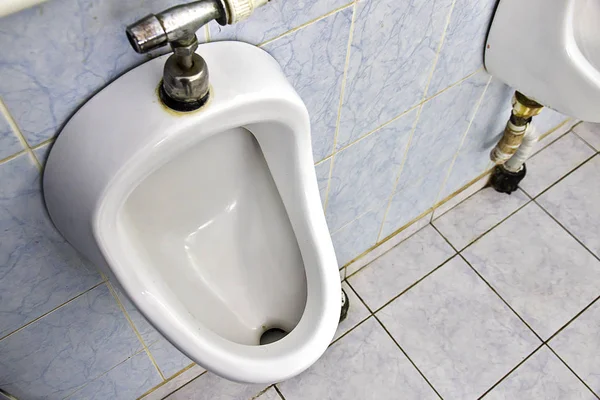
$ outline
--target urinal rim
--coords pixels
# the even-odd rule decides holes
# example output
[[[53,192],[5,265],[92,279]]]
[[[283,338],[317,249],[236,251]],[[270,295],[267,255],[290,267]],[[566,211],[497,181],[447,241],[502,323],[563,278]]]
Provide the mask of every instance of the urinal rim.
[[[305,268],[307,275],[307,307],[298,325],[286,338],[267,346],[247,346],[227,341],[206,328],[200,338],[208,339],[201,347],[213,355],[205,357],[204,367],[231,380],[258,383],[270,383],[296,375],[314,363],[326,349],[335,332],[339,310],[332,298],[339,300],[340,283],[334,254],[330,254],[320,264]],[[178,336],[171,321],[157,322],[158,318],[141,294],[144,288],[140,283],[125,278],[116,267],[124,258],[114,258],[114,246],[108,245],[105,236],[115,232],[105,228],[107,221],[117,217],[117,212],[132,190],[131,183],[138,183],[154,169],[150,168],[146,158],[152,156],[155,167],[169,160],[179,149],[168,141],[163,140],[158,142],[149,141],[137,151],[107,183],[94,208],[92,219],[92,232],[106,265],[117,278],[127,295],[146,317],[156,324],[158,329],[186,354],[191,355],[190,346],[182,345],[183,338]],[[308,115],[304,105],[286,80],[287,87],[282,87],[280,79],[275,81],[271,91],[261,88],[263,99],[288,107],[292,115],[286,122],[280,118],[279,122],[309,126]],[[322,222],[320,230],[327,229],[324,219],[315,179],[312,191],[313,203],[317,200]],[[201,46],[198,51],[210,60],[210,46],[225,46],[227,41]],[[270,60],[255,67],[263,69],[262,73],[273,74],[272,57],[268,56]],[[207,115],[223,108],[217,95]],[[123,79],[136,73],[136,68],[101,91],[107,92]],[[230,123],[231,128],[240,126],[252,131],[252,120],[244,124]],[[249,45],[229,41],[229,45],[250,47],[264,56],[265,52]],[[212,135],[226,130],[225,126],[213,126]],[[212,77],[217,94],[221,88],[218,77]],[[84,115],[93,104],[94,98],[81,109]],[[135,178],[126,185],[127,174],[135,174]],[[161,64],[162,59],[155,59],[148,63]],[[177,135],[172,133],[162,135],[174,139]],[[310,153],[310,136],[308,148],[302,150]],[[111,200],[111,196],[118,196],[121,200]],[[335,284],[333,280],[333,273],[327,269],[335,270]],[[284,77],[277,64],[278,74]],[[202,119],[203,114],[198,112],[197,117]],[[295,132],[302,127],[290,128]],[[310,270],[314,273],[312,277],[308,277]],[[306,234],[318,234],[309,230]],[[181,142],[182,148],[189,146]],[[141,118],[144,113],[138,109]],[[199,121],[190,125],[199,125]],[[331,240],[327,231],[327,239]],[[215,349],[221,351],[217,355]]]

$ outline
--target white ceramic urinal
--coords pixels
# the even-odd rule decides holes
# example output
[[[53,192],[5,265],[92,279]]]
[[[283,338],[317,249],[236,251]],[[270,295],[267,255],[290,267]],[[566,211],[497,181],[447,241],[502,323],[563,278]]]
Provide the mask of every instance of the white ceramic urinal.
[[[500,0],[488,38],[485,55],[485,64],[488,71],[494,76],[531,98],[564,114],[590,122],[600,122],[600,0]]]
[[[161,333],[200,366],[234,381],[269,383],[283,380],[303,372],[323,354],[333,337],[340,318],[340,284],[336,259],[320,201],[311,152],[309,116],[303,103],[286,79],[276,61],[263,50],[238,42],[220,42],[201,45],[198,51],[210,68],[210,101],[196,112],[180,113],[166,108],[156,95],[166,56],[154,59],[119,78],[82,107],[63,129],[50,154],[43,179],[46,203],[54,223],[71,244],[118,281],[131,300]],[[265,331],[288,334],[273,343],[260,345]]]

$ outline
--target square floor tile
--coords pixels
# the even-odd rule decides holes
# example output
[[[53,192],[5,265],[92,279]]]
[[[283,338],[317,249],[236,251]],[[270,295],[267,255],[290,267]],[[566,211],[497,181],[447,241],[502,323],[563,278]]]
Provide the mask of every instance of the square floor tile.
[[[193,361],[191,360],[181,352],[165,338],[161,337],[158,341],[150,346],[149,349],[157,364],[163,374],[167,379],[176,373],[193,364]]]
[[[600,263],[536,204],[530,203],[463,252],[464,257],[498,292],[513,308],[543,339],[547,339],[579,312],[592,302],[600,293]]]
[[[433,227],[429,225],[424,228],[394,248],[348,279],[352,286],[371,309],[376,310],[416,282],[455,254],[455,252]]]
[[[536,201],[551,214],[568,230],[600,258],[600,186],[597,181],[600,176],[600,156],[595,156],[593,159],[583,165],[545,193]]]
[[[376,314],[399,344],[436,389],[444,399],[471,399],[480,396],[535,349],[541,343],[535,336],[460,257],[457,256]]]
[[[111,370],[68,398],[70,400],[127,400],[136,398],[144,393],[162,381],[161,377],[145,351],[142,351]]]
[[[550,347],[571,367],[586,384],[600,396],[600,302],[598,301],[588,309],[549,342]]]
[[[473,195],[457,206],[432,222],[432,223],[440,232],[457,249],[462,249],[519,208],[530,200],[522,191],[518,190],[509,196],[505,194],[497,192],[492,188],[488,187]]]
[[[431,217],[431,213],[428,213],[403,229],[384,242],[380,242],[378,246],[370,251],[366,254],[353,262],[346,267],[348,276],[358,271],[382,255],[389,251],[389,250],[429,224]]]
[[[545,346],[540,349],[513,372],[488,394],[483,399],[488,400],[540,399],[549,400],[562,400],[567,399],[571,400],[582,399],[591,400],[596,398],[558,358]]]
[[[281,383],[277,384],[286,400],[304,400],[308,399],[329,400],[345,400],[416,399],[437,399],[438,397],[377,321],[372,317],[339,341],[332,345],[320,360],[308,370],[297,377]]]
[[[134,332],[106,285],[100,285],[12,335],[0,341],[0,387],[20,399],[61,399],[108,371],[142,349],[141,345]]]
[[[594,150],[582,140],[573,133],[569,133],[550,145],[527,161],[527,175],[520,185],[523,190],[532,197],[536,196],[595,154]]]
[[[204,369],[198,365],[194,365],[180,374],[172,378],[168,381],[158,387],[156,387],[149,393],[139,400],[163,400],[167,396],[188,383],[197,378],[201,374],[205,373]]]
[[[333,340],[335,340],[366,319],[371,314],[367,308],[347,283],[343,281],[342,287],[348,296],[350,305],[346,319],[340,323]]]
[[[212,373],[207,372],[189,383],[164,399],[167,400],[246,400],[252,399],[263,391],[269,385],[259,384],[246,384],[233,382],[220,377]]]
[[[600,151],[600,124],[597,124],[584,122],[576,126],[573,130],[576,134],[597,150]]]
[[[282,400],[281,398],[274,387],[271,387],[265,392],[256,398],[256,400]]]

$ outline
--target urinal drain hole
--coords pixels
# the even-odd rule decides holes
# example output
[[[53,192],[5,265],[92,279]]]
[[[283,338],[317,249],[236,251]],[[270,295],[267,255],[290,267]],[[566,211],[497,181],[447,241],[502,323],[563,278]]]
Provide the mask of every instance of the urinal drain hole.
[[[265,345],[276,342],[280,340],[285,337],[288,333],[288,332],[278,328],[272,328],[267,330],[261,335],[260,340],[260,345]]]

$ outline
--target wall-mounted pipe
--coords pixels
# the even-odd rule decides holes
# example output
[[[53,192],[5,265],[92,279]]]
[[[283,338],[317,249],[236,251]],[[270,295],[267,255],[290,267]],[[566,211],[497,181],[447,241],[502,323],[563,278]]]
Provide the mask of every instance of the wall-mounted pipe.
[[[497,164],[491,178],[491,184],[499,192],[511,193],[517,189],[520,182],[524,177],[526,173],[525,162],[532,153],[535,144],[538,138],[536,131],[531,124],[532,118],[542,112],[543,106],[519,92],[515,92],[512,103],[513,106],[510,118],[507,124],[502,138],[492,151],[490,155],[491,160]]]

